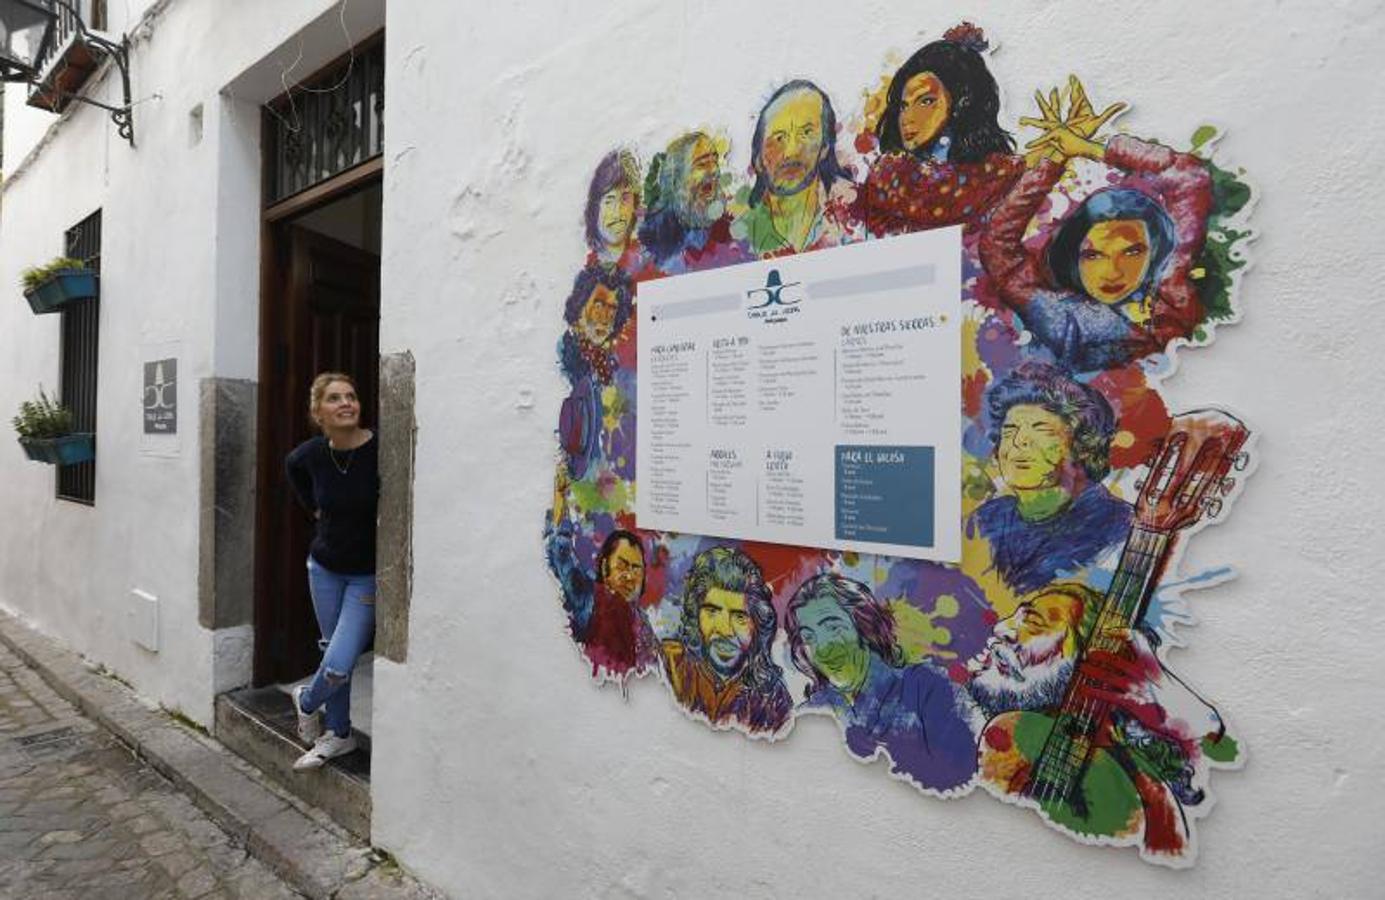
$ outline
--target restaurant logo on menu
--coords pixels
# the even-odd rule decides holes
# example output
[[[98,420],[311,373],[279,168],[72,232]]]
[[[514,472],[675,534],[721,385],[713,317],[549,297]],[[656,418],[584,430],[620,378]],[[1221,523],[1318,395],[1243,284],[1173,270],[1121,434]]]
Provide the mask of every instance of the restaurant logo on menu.
[[[801,282],[783,283],[779,269],[772,269],[768,272],[764,286],[745,291],[745,295],[748,300],[763,300],[747,308],[747,317],[752,320],[758,320],[770,324],[785,321],[789,315],[799,311],[795,306],[805,298],[796,291],[790,290],[800,286]]]

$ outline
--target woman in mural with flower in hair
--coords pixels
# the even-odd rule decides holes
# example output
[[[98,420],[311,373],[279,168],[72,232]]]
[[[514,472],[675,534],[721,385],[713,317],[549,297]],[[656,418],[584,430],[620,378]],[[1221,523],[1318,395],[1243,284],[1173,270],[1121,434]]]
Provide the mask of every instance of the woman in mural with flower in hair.
[[[980,257],[1002,301],[1019,315],[1024,325],[1060,364],[1075,372],[1111,369],[1164,349],[1170,341],[1191,336],[1203,313],[1191,272],[1205,242],[1207,223],[1213,205],[1212,176],[1199,157],[1126,135],[1116,135],[1104,144],[1092,138],[1090,105],[1079,81],[1069,80],[1073,108],[1066,121],[1060,117],[1056,90],[1048,104],[1039,96],[1042,119],[1020,120],[1045,132],[1028,146],[1044,157],[1019,180],[993,213],[980,242]],[[1125,175],[1127,184],[1100,189],[1087,196],[1057,227],[1041,260],[1023,246],[1025,232],[1063,175],[1070,160],[1080,157],[1098,161]],[[1104,121],[1116,106],[1099,117]]]
[[[584,212],[585,239],[589,249],[587,266],[602,265],[633,274],[640,268],[642,255],[640,245],[635,236],[641,204],[642,179],[637,158],[628,150],[614,150],[602,158],[593,175]]]
[[[873,235],[882,236],[979,221],[1004,194],[1024,170],[1024,158],[1015,154],[1013,137],[997,123],[1000,105],[999,89],[982,56],[989,45],[982,29],[966,21],[915,52],[897,71],[890,82],[884,110],[874,128],[881,155],[872,165],[853,211]]]

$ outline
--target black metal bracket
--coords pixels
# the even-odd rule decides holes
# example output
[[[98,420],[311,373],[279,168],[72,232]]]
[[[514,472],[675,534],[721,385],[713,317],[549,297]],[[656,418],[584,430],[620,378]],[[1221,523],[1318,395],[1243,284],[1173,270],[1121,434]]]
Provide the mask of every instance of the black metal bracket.
[[[74,40],[80,41],[87,46],[94,47],[113,61],[120,72],[123,96],[123,106],[114,106],[80,95],[59,90],[55,85],[54,90],[63,96],[108,111],[117,127],[118,134],[134,147],[134,134],[129,66],[129,41],[127,36],[122,36],[118,44],[88,30],[79,10],[66,0],[54,0],[55,4],[64,8],[72,14],[76,29]]]

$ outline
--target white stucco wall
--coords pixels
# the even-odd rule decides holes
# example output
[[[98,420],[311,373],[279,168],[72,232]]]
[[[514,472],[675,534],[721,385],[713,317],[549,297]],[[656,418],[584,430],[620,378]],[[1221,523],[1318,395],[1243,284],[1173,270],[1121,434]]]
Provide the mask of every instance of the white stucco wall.
[[[1381,415],[1372,283],[1383,256],[1372,224],[1385,209],[1378,166],[1384,133],[1379,50],[1385,19],[1379,3],[1292,3],[1000,4],[641,2],[574,4],[548,0],[462,20],[449,3],[395,5],[390,15],[382,351],[412,350],[419,365],[415,577],[408,664],[376,663],[374,840],[459,897],[954,896],[1379,897],[1385,732],[1375,674],[1385,568],[1383,471],[1368,456]],[[683,129],[704,124],[730,131],[734,166],[744,166],[754,114],[771,89],[791,77],[811,77],[849,111],[887,69],[887,53],[906,54],[963,17],[976,18],[1000,45],[991,65],[1007,94],[1004,121],[1031,114],[1031,92],[1079,72],[1098,101],[1129,100],[1128,130],[1181,143],[1204,121],[1224,126],[1223,159],[1245,167],[1262,189],[1256,266],[1244,284],[1245,322],[1220,330],[1215,347],[1188,354],[1169,388],[1174,408],[1212,402],[1240,410],[1260,432],[1261,467],[1227,522],[1197,536],[1189,564],[1234,563],[1243,577],[1194,598],[1201,622],[1171,665],[1218,703],[1250,747],[1247,768],[1215,777],[1216,810],[1199,825],[1201,856],[1193,871],[1172,872],[1141,863],[1134,852],[1085,848],[980,791],[960,802],[938,802],[849,759],[829,720],[801,719],[787,743],[768,747],[690,723],[652,679],[621,693],[593,688],[569,639],[540,547],[541,517],[551,498],[553,430],[563,386],[553,362],[563,299],[583,255],[580,222],[588,176],[604,151],[630,141],[647,157]]]
[[[257,0],[233,5],[204,0],[172,0],[145,26],[130,28],[153,3],[112,4],[113,30],[131,29],[136,148],[121,141],[103,110],[76,105],[61,119],[22,106],[23,87],[6,92],[6,175],[0,229],[0,404],[6,419],[40,382],[55,392],[59,383],[59,316],[33,317],[19,291],[20,270],[61,253],[63,232],[95,209],[103,209],[96,504],[91,507],[55,500],[53,469],[26,461],[16,442],[0,444],[0,604],[109,668],[149,698],[210,724],[214,690],[245,682],[249,676],[243,629],[216,639],[198,624],[199,471],[198,384],[205,377],[257,378],[260,208],[259,104],[283,90],[283,78],[302,78],[348,49],[336,0]],[[179,431],[173,455],[148,455],[141,417],[142,364],[153,347],[179,355]],[[158,597],[160,650],[153,654],[131,641],[125,618],[132,588]],[[352,0],[348,30],[357,41],[384,24],[382,1]],[[119,102],[115,77],[95,89],[109,102]],[[201,141],[191,138],[190,115],[202,106]]]

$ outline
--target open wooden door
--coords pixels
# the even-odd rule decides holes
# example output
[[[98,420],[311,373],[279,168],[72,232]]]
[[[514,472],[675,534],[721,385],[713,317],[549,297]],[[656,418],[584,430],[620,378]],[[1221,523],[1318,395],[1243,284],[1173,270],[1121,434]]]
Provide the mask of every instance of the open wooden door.
[[[377,409],[379,293],[379,256],[290,223],[269,225],[270,254],[262,301],[256,530],[254,679],[256,686],[296,680],[312,672],[319,663],[318,630],[311,606],[304,567],[313,524],[295,500],[284,475],[283,461],[292,448],[316,433],[307,409],[309,385],[317,373],[330,370],[349,373],[356,379],[362,404],[362,427],[373,428]]]

